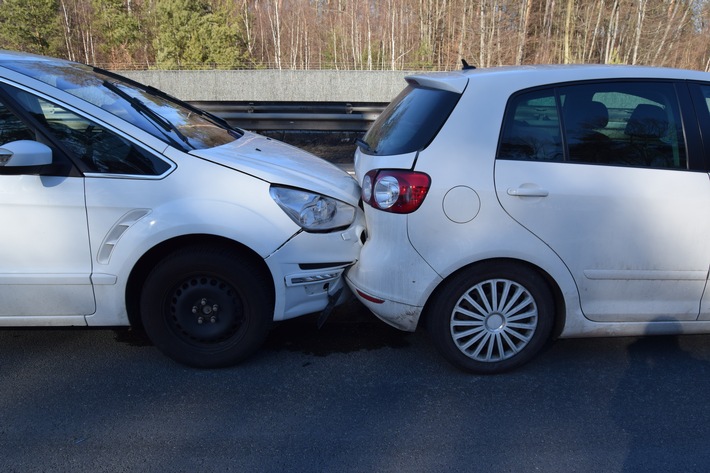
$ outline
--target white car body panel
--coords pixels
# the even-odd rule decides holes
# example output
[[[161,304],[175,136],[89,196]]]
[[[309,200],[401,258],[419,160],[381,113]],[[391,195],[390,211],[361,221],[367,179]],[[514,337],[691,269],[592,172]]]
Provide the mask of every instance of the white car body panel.
[[[364,229],[362,213],[358,212],[355,223],[343,231],[318,234],[302,233],[269,196],[269,183],[236,171],[230,171],[220,166],[193,158],[171,155],[178,164],[178,169],[161,181],[102,178],[87,179],[87,202],[94,254],[97,259],[106,245],[106,237],[132,212],[142,212],[146,193],[156,193],[153,206],[146,215],[126,228],[111,249],[109,263],[97,265],[97,270],[108,274],[127,275],[136,261],[152,247],[172,238],[188,234],[200,234],[221,236],[243,244],[264,258],[274,278],[276,294],[274,320],[281,320],[323,310],[328,302],[328,297],[342,287],[342,269],[357,258],[362,244],[358,236]],[[97,299],[113,302],[102,316],[87,318],[89,325],[124,325],[127,318],[122,308],[126,280],[119,276],[116,289],[97,287]],[[304,273],[297,265],[303,263],[343,263],[336,277],[329,281],[322,280],[312,285],[287,286],[287,277]],[[227,198],[237,191],[241,195],[253,196],[247,203]],[[192,185],[198,172],[210,186]],[[304,272],[311,275],[322,274],[322,269]],[[284,180],[294,185],[302,184],[295,179]],[[326,291],[321,289],[329,282]]]
[[[651,321],[664,318],[675,320],[696,320],[699,312],[699,301],[705,288],[710,262],[710,247],[700,235],[710,234],[710,217],[703,211],[710,203],[710,183],[707,174],[656,169],[647,169],[555,163],[517,162],[500,160],[496,164],[496,182],[501,203],[511,216],[548,244],[565,262],[576,279],[585,316],[593,321]],[[509,191],[523,187],[544,189],[550,194],[545,197],[518,197]]]
[[[4,223],[0,238],[0,317],[17,316],[65,316],[89,314],[95,311],[94,296],[91,281],[92,264],[89,250],[83,178],[22,175],[0,175],[0,215]]]
[[[375,155],[365,155],[357,148],[354,158],[354,168],[357,179],[360,184],[366,172],[371,169],[383,168],[402,169],[411,169],[415,165],[418,153],[411,153],[395,156],[385,156],[379,157]]]
[[[192,151],[191,154],[246,173],[272,183],[292,185],[296,182],[302,188],[328,195],[356,206],[358,201],[354,196],[359,196],[359,188],[357,182],[336,166],[295,147],[253,133],[247,132],[242,138],[232,143],[216,148]]]

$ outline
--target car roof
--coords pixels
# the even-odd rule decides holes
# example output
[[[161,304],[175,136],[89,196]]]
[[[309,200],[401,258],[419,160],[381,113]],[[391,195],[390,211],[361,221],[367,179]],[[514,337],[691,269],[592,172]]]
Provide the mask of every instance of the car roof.
[[[50,65],[54,68],[77,67],[89,67],[82,64],[64,59],[45,56],[29,53],[6,50],[0,50],[0,70],[3,70],[3,75],[16,76],[22,76],[26,77],[30,80],[36,80],[37,78],[23,70],[23,65],[30,64],[43,64]]]
[[[590,80],[613,79],[668,79],[710,81],[710,73],[692,70],[644,66],[576,64],[574,65],[541,65],[519,66],[504,66],[446,72],[420,73],[409,75],[404,79],[410,84],[462,93],[470,81],[477,81],[494,84],[498,87],[509,87],[516,90],[524,88],[567,82]]]
[[[23,52],[6,50],[0,50],[0,61],[34,61],[57,62],[71,62],[64,59],[56,58]]]

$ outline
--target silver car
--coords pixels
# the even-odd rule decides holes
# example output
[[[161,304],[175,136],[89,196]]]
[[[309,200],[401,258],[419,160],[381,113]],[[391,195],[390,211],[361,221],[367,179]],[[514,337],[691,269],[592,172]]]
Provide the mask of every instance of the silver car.
[[[465,370],[487,373],[506,371],[531,359],[550,339],[561,337],[694,333],[710,333],[710,245],[706,239],[710,232],[710,74],[694,71],[618,66],[545,66],[498,68],[410,76],[406,88],[383,113],[364,138],[355,157],[355,171],[362,188],[368,235],[359,260],[346,275],[349,283],[363,303],[386,322],[405,331],[427,326],[438,349],[452,363]]]

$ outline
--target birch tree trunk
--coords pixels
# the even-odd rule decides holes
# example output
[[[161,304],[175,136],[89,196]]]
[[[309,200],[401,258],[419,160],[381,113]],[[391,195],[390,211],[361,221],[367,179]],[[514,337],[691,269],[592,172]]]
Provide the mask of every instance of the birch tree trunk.
[[[638,0],[637,11],[637,19],[634,38],[633,54],[631,64],[637,64],[638,54],[641,37],[648,0]]]
[[[532,0],[528,0],[524,1],[521,1],[521,10],[520,15],[521,19],[518,47],[516,57],[516,64],[522,64],[524,55],[528,32],[528,27],[530,15],[530,11],[532,7]]]
[[[574,8],[574,0],[567,0],[567,7],[565,24],[564,39],[564,63],[568,64],[573,62],[573,60],[570,43],[571,41],[571,30],[572,26],[571,21]]]

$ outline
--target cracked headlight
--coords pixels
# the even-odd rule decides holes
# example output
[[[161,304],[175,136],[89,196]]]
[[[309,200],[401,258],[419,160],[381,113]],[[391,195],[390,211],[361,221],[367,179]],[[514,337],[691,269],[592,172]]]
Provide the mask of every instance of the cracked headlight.
[[[275,201],[295,223],[308,232],[321,232],[334,230],[347,227],[354,221],[355,213],[355,207],[340,201],[315,193],[293,188],[272,186],[270,190],[270,195]]]

